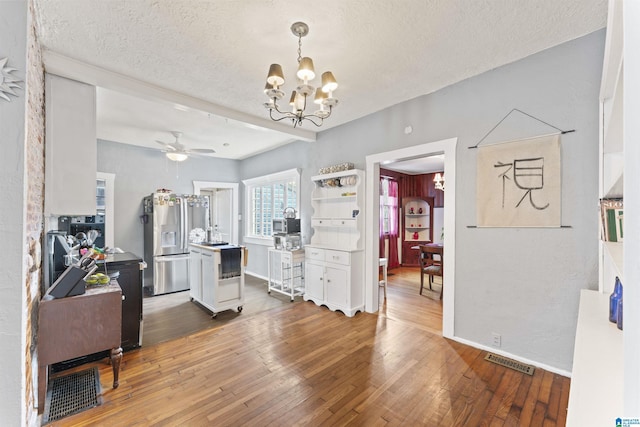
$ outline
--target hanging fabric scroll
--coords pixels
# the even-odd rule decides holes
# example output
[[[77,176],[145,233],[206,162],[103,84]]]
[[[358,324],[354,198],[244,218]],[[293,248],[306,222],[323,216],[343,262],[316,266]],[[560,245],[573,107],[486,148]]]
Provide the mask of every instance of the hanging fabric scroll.
[[[561,173],[560,134],[550,135],[512,142],[502,143],[478,147],[477,166],[477,227],[561,227]]]

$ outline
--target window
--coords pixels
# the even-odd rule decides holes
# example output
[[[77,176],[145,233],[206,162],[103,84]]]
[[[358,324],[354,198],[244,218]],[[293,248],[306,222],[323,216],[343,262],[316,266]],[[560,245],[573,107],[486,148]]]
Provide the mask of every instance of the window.
[[[382,177],[380,183],[380,230],[383,235],[397,235],[398,233],[397,225],[398,187],[397,181]]]
[[[272,234],[272,219],[282,219],[285,208],[292,207],[299,213],[299,198],[300,172],[297,168],[270,175],[244,180],[246,203],[246,213],[245,238],[254,239],[268,239],[270,245]]]

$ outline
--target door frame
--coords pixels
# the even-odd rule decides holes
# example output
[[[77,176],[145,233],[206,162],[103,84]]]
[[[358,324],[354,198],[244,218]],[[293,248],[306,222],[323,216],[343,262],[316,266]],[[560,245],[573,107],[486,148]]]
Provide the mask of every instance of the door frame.
[[[193,181],[194,193],[196,195],[200,195],[201,190],[212,189],[232,189],[232,201],[231,226],[232,224],[231,237],[229,243],[234,245],[238,245],[239,239],[239,183],[222,182],[200,181]]]
[[[443,322],[442,327],[443,337],[454,338],[455,276],[455,217],[456,155],[457,138],[450,138],[414,146],[366,156],[365,255],[365,311],[372,313],[378,312],[379,304],[379,286],[378,279],[379,263],[378,244],[379,228],[379,193],[380,165],[390,161],[400,161],[441,154],[445,155],[444,168],[444,174],[446,178],[446,190],[444,194],[444,227],[445,231],[443,244],[447,249],[444,253],[444,263],[447,267],[447,273],[443,279]]]
[[[105,181],[105,246],[111,247],[115,247],[115,242],[114,235],[115,237],[114,225],[115,211],[114,200],[115,178],[116,175],[112,173],[97,172],[96,178]]]

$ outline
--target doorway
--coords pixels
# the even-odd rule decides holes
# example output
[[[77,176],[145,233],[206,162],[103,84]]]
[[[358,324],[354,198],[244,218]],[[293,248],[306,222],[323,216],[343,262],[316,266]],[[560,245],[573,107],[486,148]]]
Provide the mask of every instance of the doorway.
[[[210,195],[210,221],[214,231],[219,233],[222,240],[234,245],[238,245],[239,201],[239,197],[238,193],[239,187],[239,183],[210,182],[204,181],[193,181],[195,195]]]
[[[447,267],[447,273],[444,278],[442,332],[444,337],[450,338],[454,336],[455,257],[455,180],[456,152],[457,138],[451,138],[410,147],[366,156],[366,204],[365,221],[366,231],[365,260],[365,310],[372,313],[377,311],[379,302],[378,281],[378,253],[379,205],[380,165],[387,161],[398,161],[430,156],[444,154],[444,173],[447,178],[447,190],[444,194],[444,227],[447,231],[444,235],[443,244],[448,248],[444,253],[444,263]]]

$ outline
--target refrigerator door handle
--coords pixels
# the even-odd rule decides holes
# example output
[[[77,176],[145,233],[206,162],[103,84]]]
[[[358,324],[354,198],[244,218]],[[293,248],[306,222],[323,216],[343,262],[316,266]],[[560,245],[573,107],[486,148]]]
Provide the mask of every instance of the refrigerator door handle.
[[[182,198],[182,215],[183,237],[183,248],[184,252],[189,252],[189,239],[188,220],[187,214],[188,210],[187,204],[185,198]]]
[[[160,256],[154,257],[154,262],[161,263],[179,261],[177,260],[189,259],[190,255],[191,254],[187,253],[185,254]]]

